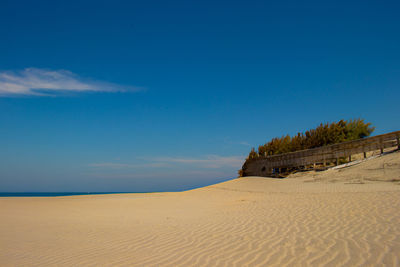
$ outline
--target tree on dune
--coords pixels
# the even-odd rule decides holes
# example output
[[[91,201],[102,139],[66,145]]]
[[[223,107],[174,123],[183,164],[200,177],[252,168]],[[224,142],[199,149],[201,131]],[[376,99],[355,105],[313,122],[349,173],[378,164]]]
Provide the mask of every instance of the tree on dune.
[[[374,131],[375,127],[371,127],[371,123],[367,123],[362,119],[348,120],[350,121],[342,120],[336,122],[321,124],[314,129],[307,130],[305,133],[298,133],[292,137],[288,135],[285,136],[272,138],[269,142],[259,146],[257,152],[253,147],[246,161],[262,157],[280,154],[319,147],[338,143],[348,141],[355,140],[367,137]]]

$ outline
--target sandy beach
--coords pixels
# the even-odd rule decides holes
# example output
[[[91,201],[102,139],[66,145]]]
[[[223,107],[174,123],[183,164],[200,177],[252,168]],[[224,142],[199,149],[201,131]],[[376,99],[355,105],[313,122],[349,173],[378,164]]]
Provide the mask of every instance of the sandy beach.
[[[169,193],[125,194],[57,197],[17,198],[0,198],[0,266],[7,266],[385,266],[400,266],[400,151],[387,155],[366,161],[351,167],[315,173],[299,173],[285,179],[277,179],[253,177],[242,178],[190,191]]]

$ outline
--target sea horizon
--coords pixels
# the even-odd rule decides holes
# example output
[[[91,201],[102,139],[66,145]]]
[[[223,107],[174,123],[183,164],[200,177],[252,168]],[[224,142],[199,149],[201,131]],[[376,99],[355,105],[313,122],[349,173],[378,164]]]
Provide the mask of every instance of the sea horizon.
[[[151,192],[0,192],[0,197],[48,197],[65,196],[86,195],[91,195],[110,194],[119,194],[140,193],[153,193]]]

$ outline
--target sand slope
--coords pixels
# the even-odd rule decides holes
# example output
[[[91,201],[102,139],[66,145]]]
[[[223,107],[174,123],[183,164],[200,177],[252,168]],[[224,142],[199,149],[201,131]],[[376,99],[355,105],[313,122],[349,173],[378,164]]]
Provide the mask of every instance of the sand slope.
[[[215,266],[383,266],[400,266],[400,186],[397,180],[400,176],[400,153],[396,152],[352,167],[320,173],[298,174],[283,180],[250,177],[239,179],[199,189],[177,193],[131,194],[63,197],[49,198],[0,198],[0,266]]]

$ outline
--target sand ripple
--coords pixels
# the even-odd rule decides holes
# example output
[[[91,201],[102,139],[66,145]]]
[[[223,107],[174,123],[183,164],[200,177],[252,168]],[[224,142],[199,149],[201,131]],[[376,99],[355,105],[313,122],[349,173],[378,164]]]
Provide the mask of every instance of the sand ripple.
[[[309,176],[296,179],[274,180],[259,178],[245,178],[186,192],[176,193],[82,196],[51,198],[0,198],[1,217],[0,244],[0,266],[7,266],[400,266],[400,186],[394,182],[375,182],[371,184],[348,184],[344,182],[308,182]]]

